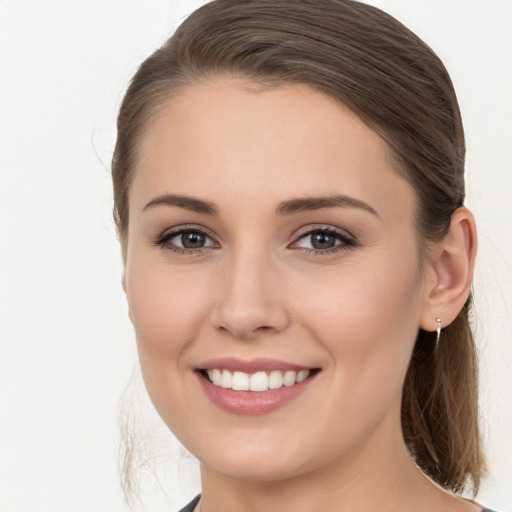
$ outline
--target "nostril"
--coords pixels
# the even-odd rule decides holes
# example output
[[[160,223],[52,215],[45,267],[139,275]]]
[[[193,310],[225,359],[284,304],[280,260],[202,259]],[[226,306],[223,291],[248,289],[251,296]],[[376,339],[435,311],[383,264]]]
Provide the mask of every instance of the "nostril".
[[[289,325],[289,319],[287,313],[281,304],[269,304],[262,301],[258,302],[234,296],[224,299],[213,309],[211,317],[211,323],[219,333],[230,334],[237,338],[251,338],[257,335],[270,336],[272,333],[281,332]]]

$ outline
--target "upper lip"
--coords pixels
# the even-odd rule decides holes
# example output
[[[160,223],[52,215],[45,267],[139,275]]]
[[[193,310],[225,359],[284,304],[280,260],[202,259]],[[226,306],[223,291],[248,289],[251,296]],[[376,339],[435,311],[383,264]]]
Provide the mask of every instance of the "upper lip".
[[[251,374],[262,371],[271,372],[269,371],[279,370],[284,371],[291,370],[295,371],[308,370],[312,369],[312,367],[281,360],[265,358],[246,359],[242,359],[234,357],[224,357],[210,360],[204,362],[197,368],[201,370],[220,369],[232,371],[238,371]]]

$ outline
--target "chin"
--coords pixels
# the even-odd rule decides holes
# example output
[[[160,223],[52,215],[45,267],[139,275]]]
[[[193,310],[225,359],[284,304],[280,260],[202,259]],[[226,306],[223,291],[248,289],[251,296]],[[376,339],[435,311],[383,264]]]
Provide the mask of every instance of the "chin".
[[[195,456],[200,460],[203,467],[229,478],[240,480],[258,482],[273,482],[285,480],[312,471],[318,462],[314,458],[309,456],[307,448],[302,445],[278,442],[272,443],[264,442],[260,439],[252,443],[218,442],[214,446],[207,446],[196,450]]]
[[[271,460],[260,455],[256,461],[252,458],[240,457],[226,459],[216,460],[211,464],[207,462],[202,462],[203,465],[223,476],[232,479],[255,482],[273,482],[282,481],[306,472],[304,468],[305,464],[281,459],[280,454],[272,458],[280,460]]]

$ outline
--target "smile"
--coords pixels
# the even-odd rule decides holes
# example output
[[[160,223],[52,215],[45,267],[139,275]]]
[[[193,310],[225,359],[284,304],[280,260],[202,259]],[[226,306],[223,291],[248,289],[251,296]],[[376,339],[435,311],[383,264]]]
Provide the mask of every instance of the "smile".
[[[240,371],[236,371],[232,372],[226,369],[211,369],[203,371],[210,382],[216,386],[226,389],[231,389],[237,391],[243,391],[262,392],[292,386],[305,380],[310,376],[311,370],[304,370],[296,371],[292,370],[282,371],[276,370],[269,372],[261,371],[251,374]]]
[[[316,381],[321,368],[309,368],[282,361],[263,359],[258,359],[247,361],[234,358],[222,358],[203,363],[202,368],[197,368],[195,372],[207,398],[214,404],[229,413],[237,415],[260,415],[270,413],[285,406],[299,397]]]

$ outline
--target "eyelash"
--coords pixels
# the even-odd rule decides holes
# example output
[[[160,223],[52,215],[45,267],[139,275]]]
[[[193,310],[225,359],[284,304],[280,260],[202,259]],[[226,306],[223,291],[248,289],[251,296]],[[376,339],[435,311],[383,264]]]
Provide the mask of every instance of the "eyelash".
[[[301,248],[306,254],[319,255],[325,255],[337,253],[341,251],[347,250],[357,245],[355,238],[347,233],[347,232],[330,227],[317,226],[304,232],[299,235],[294,243],[295,245],[299,241],[318,233],[329,235],[335,238],[339,243],[332,247],[327,249],[321,249]]]
[[[195,233],[202,235],[211,240],[216,244],[217,242],[203,229],[192,226],[185,226],[174,230],[166,232],[160,236],[154,241],[153,245],[161,247],[177,254],[186,255],[199,255],[203,253],[205,249],[209,249],[209,246],[192,249],[188,248],[182,248],[169,243],[173,238],[186,233]]]
[[[319,233],[333,236],[339,243],[332,247],[327,249],[295,248],[296,250],[300,249],[307,254],[318,256],[332,254],[349,249],[357,245],[355,238],[343,231],[328,227],[317,226],[302,233],[296,238],[295,244],[313,234]],[[178,236],[187,233],[196,233],[204,236],[211,240],[214,244],[218,244],[209,234],[202,229],[191,226],[186,226],[165,233],[160,236],[154,241],[153,245],[158,246],[175,253],[183,255],[199,255],[211,246],[196,248],[181,248],[168,242]]]

